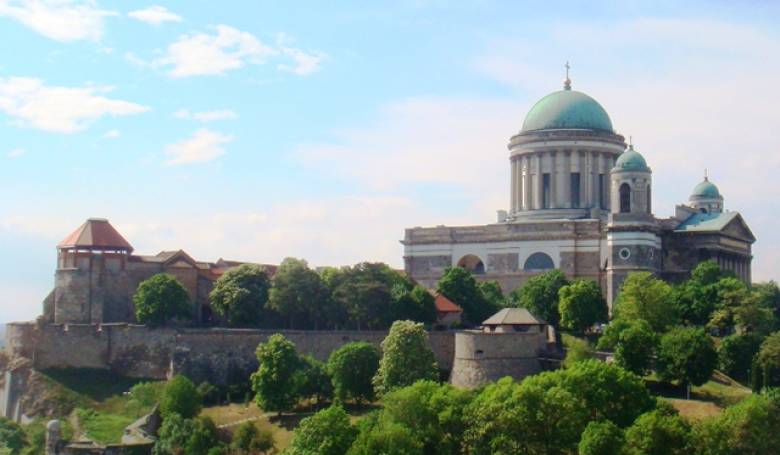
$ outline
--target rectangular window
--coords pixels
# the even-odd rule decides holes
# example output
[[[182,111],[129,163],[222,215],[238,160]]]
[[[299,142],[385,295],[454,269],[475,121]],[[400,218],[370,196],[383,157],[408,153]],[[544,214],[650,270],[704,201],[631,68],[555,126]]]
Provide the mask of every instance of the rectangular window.
[[[550,190],[550,173],[544,173],[543,176],[542,204],[542,208],[546,209],[550,208],[550,195],[551,197]]]
[[[570,193],[572,208],[580,208],[580,173],[570,173]]]
[[[605,204],[605,194],[606,190],[605,185],[605,174],[599,174],[598,183],[598,189],[599,193],[598,200],[599,207],[602,209],[606,209]]]

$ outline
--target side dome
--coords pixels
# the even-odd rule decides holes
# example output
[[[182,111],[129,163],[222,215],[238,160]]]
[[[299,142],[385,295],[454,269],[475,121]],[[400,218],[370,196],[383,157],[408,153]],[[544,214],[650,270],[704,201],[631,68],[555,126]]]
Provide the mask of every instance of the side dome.
[[[696,185],[690,198],[720,198],[721,196],[720,192],[716,185],[709,181],[706,176],[703,181]]]
[[[534,105],[527,114],[520,132],[554,129],[583,129],[603,131],[614,133],[612,123],[606,111],[596,100],[584,93],[568,89],[564,89],[545,96]]]
[[[633,145],[629,145],[628,149],[620,155],[616,161],[614,168],[615,170],[632,171],[649,171],[646,161],[640,153],[634,150]]]

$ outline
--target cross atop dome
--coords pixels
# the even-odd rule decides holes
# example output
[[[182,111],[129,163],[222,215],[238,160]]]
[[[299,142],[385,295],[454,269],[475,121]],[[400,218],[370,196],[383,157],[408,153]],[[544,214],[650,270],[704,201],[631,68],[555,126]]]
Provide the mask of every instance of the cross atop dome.
[[[564,81],[564,90],[571,90],[571,81],[569,75],[570,65],[568,61],[567,60],[565,64],[566,72],[566,78]]]

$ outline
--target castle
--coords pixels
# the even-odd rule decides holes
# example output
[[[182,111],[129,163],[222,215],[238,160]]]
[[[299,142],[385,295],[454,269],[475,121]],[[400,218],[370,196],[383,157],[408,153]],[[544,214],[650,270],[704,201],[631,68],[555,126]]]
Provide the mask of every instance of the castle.
[[[415,281],[433,287],[447,267],[463,266],[482,280],[497,280],[505,292],[519,287],[530,277],[553,268],[561,269],[569,278],[588,278],[600,283],[610,305],[614,301],[626,276],[634,271],[648,271],[670,282],[684,281],[699,262],[711,259],[746,282],[751,282],[751,246],[755,238],[739,212],[724,210],[724,197],[705,174],[704,180],[695,186],[687,204],[679,204],[671,218],[658,218],[652,212],[652,172],[644,157],[615,130],[606,111],[596,100],[584,93],[572,90],[568,72],[563,89],[545,96],[530,109],[519,132],[509,141],[510,185],[509,210],[499,210],[497,223],[477,226],[444,226],[406,229],[403,241],[405,270]]]

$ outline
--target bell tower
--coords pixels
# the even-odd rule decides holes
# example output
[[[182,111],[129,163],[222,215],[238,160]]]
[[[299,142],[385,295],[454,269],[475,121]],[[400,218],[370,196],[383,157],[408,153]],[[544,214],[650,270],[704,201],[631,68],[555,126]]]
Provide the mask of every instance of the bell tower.
[[[626,277],[632,272],[645,271],[657,274],[660,266],[661,243],[655,218],[652,213],[651,195],[652,185],[652,173],[643,156],[631,145],[619,157],[610,172],[611,188],[612,193],[607,228],[607,300],[611,308]]]

